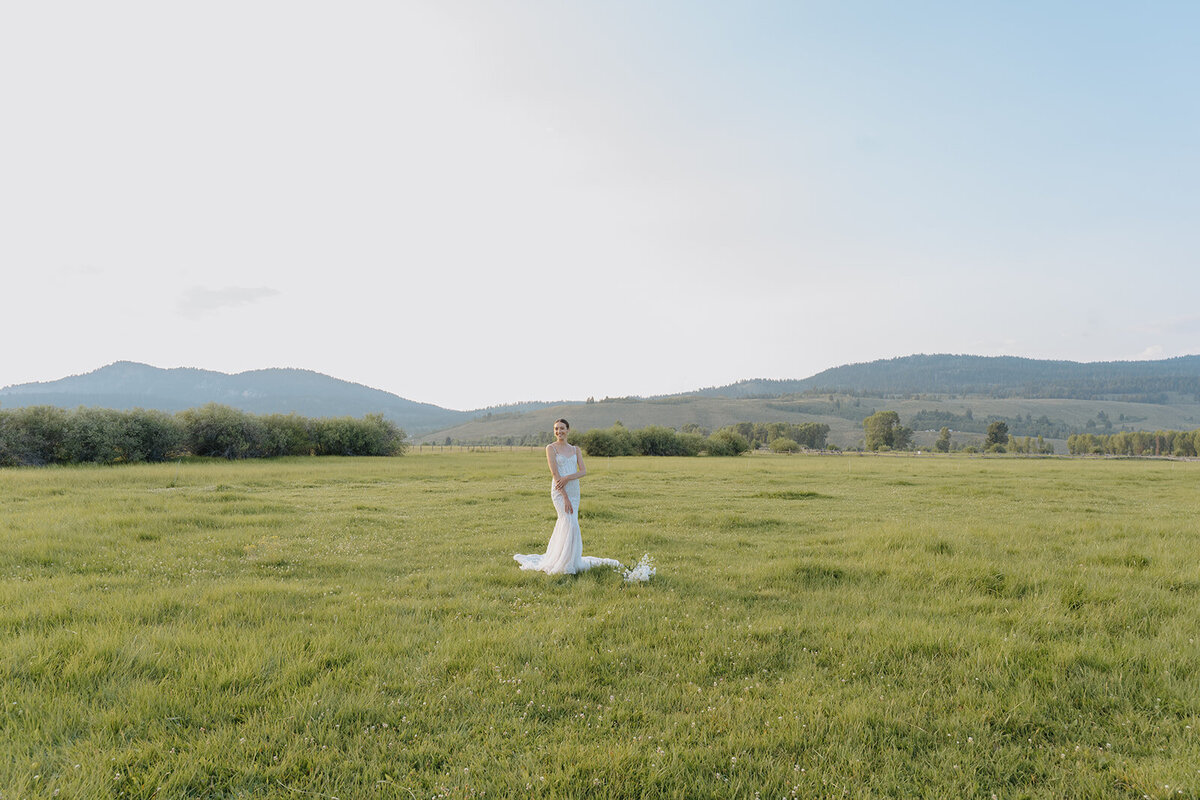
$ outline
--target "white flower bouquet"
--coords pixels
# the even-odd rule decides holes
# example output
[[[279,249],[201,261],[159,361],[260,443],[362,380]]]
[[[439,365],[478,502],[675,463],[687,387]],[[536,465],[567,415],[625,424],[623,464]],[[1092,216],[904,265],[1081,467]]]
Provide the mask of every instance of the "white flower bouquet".
[[[625,583],[641,583],[648,582],[656,572],[653,560],[648,553],[643,555],[637,564],[632,568],[619,568],[623,573]]]

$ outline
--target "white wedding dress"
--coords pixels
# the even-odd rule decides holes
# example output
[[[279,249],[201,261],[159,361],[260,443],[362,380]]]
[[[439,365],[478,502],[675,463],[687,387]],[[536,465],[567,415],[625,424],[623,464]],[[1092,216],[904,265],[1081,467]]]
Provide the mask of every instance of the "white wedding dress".
[[[616,559],[582,556],[582,541],[578,518],[580,492],[578,479],[566,483],[566,497],[555,486],[551,478],[551,498],[558,515],[556,524],[545,553],[540,555],[514,555],[522,570],[536,570],[551,574],[572,574],[599,566],[619,567],[620,563]],[[554,454],[559,475],[569,475],[577,472],[577,461],[576,450],[569,455]],[[565,498],[569,497],[573,509],[571,513],[566,512]]]

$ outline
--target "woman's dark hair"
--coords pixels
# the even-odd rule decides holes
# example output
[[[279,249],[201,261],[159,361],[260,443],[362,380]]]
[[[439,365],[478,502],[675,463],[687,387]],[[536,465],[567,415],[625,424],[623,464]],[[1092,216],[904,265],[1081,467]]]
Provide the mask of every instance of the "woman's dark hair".
[[[570,426],[567,420],[565,419],[560,418],[560,419],[555,420],[554,424],[561,422],[565,427],[570,428]]]

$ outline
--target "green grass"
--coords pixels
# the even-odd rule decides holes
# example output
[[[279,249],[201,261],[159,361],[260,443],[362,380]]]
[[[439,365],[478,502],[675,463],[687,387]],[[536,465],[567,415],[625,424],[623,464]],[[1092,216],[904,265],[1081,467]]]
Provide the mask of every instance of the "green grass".
[[[341,797],[876,797],[1197,797],[1200,793],[1200,604],[1199,463],[922,457],[745,457],[737,459],[589,459],[581,512],[586,553],[633,562],[649,551],[659,570],[649,585],[627,585],[610,569],[560,578],[521,572],[510,556],[543,549],[553,524],[544,456],[519,452],[0,471],[0,797]]]

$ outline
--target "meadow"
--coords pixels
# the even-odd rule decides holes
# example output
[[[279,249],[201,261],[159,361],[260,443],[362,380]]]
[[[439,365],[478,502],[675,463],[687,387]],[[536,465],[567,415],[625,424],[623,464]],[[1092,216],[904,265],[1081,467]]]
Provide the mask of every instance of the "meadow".
[[[544,456],[536,451],[419,454],[375,459],[322,458],[0,470],[0,798],[473,798],[477,797],[648,798],[1156,798],[1200,796],[1200,462],[943,456],[774,456],[589,459],[581,507],[585,552],[633,563],[649,552],[659,571],[648,584],[628,584],[612,569],[565,577],[520,572],[511,554],[542,551],[554,522]]]

